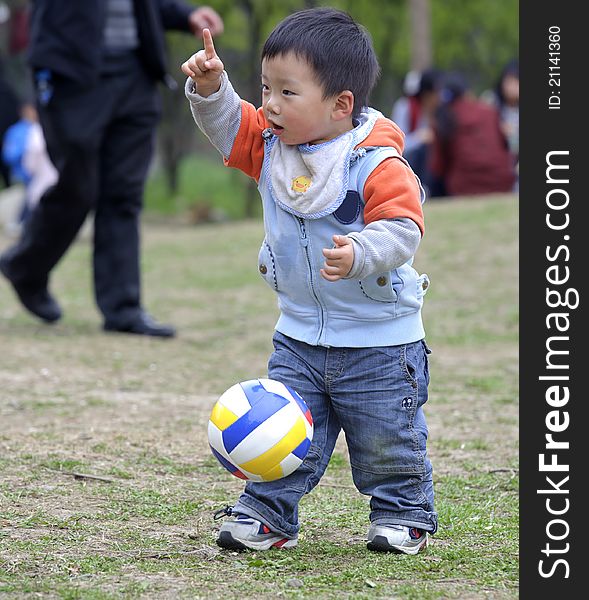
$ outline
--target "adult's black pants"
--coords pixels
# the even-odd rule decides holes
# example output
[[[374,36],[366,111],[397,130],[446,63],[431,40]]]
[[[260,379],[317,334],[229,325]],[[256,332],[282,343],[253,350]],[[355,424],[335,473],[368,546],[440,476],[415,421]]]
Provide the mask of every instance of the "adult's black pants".
[[[53,75],[53,92],[47,104],[38,102],[39,113],[50,157],[59,172],[59,180],[42,197],[27,223],[19,241],[7,253],[12,279],[37,285],[47,285],[50,273],[74,240],[89,213],[94,212],[93,267],[95,299],[107,323],[123,326],[133,320],[141,310],[140,243],[140,214],[142,209],[144,184],[152,156],[156,127],[160,114],[160,101],[156,84],[145,72],[138,58],[129,57],[109,74],[104,74],[96,85],[86,85]]]

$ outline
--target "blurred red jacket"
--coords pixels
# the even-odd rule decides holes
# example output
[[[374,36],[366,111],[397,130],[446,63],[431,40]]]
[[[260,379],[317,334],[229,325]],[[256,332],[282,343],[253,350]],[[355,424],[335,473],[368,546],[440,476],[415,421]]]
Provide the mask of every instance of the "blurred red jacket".
[[[441,140],[439,134],[435,137],[432,154],[431,169],[434,174],[443,178],[447,194],[451,196],[480,194],[512,191],[515,181],[514,160],[508,149],[506,141],[500,129],[498,113],[495,108],[473,97],[463,96],[453,101],[450,108],[453,119],[452,134],[445,140]]]

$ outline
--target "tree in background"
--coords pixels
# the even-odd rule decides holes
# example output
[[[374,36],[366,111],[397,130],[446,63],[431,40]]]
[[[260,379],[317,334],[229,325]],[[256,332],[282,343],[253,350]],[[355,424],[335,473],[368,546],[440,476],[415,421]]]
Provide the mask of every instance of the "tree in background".
[[[432,66],[432,50],[431,27],[431,9],[429,0],[408,0],[411,26],[411,55],[410,70],[422,71]]]

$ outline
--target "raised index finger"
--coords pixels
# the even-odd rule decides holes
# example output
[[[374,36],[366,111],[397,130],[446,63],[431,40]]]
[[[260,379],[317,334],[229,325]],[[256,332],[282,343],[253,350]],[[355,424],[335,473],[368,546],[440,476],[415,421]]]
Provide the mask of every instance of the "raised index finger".
[[[203,38],[205,54],[207,59],[212,59],[216,57],[216,53],[211,32],[207,27],[203,31]]]

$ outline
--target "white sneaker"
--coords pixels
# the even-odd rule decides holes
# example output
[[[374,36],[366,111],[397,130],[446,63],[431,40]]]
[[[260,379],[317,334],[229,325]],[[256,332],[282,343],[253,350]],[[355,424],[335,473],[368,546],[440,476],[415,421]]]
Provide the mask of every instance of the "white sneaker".
[[[264,524],[246,515],[238,514],[233,518],[224,522],[220,529],[219,535],[217,539],[217,544],[222,547],[227,549],[240,550],[248,549],[257,550],[268,550],[272,548],[286,549],[295,547],[298,541],[297,537],[293,538],[289,538],[285,537],[281,534],[273,532]]]
[[[400,525],[380,525],[372,524],[369,530],[367,548],[374,551],[402,553],[407,554],[414,555],[421,551],[426,549],[428,545],[428,532],[416,528]]]

